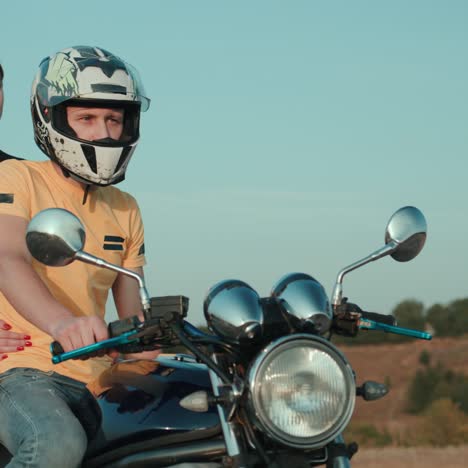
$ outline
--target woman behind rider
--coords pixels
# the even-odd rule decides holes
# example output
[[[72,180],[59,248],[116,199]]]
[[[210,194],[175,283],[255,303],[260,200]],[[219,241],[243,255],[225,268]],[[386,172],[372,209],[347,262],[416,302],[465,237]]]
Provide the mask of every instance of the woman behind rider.
[[[14,455],[8,467],[79,467],[86,450],[89,436],[85,429],[86,422],[81,419],[80,404],[90,395],[85,385],[110,366],[113,361],[108,356],[65,362],[55,366],[51,363],[49,345],[55,339],[68,351],[108,338],[107,326],[103,320],[108,293],[112,291],[119,318],[140,314],[141,309],[137,282],[127,276],[78,262],[63,268],[48,267],[33,260],[26,247],[25,235],[28,222],[37,212],[50,207],[66,208],[80,218],[87,230],[86,251],[142,275],[145,262],[143,223],[134,197],[112,186],[124,179],[126,168],[138,142],[140,112],[148,109],[149,103],[136,71],[121,59],[101,48],[79,46],[63,50],[42,61],[32,87],[31,108],[36,142],[50,161],[4,161],[0,168],[0,318],[17,333],[32,336],[33,345],[0,360],[0,442]]]
[[[10,325],[0,318],[0,361],[8,357],[8,353],[22,351],[27,347],[32,345],[29,335],[12,331]],[[3,112],[4,96],[3,82],[4,80],[4,69],[0,63],[0,120]],[[5,153],[0,148],[0,162],[9,159],[19,159],[21,158],[16,158]]]

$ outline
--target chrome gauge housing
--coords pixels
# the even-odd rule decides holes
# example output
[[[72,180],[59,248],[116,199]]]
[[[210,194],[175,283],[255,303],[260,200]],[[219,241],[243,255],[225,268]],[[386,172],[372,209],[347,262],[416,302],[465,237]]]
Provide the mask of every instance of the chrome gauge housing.
[[[282,337],[264,348],[249,367],[247,376],[248,398],[248,405],[255,416],[255,424],[272,439],[287,446],[304,449],[312,449],[322,447],[341,433],[350,420],[355,405],[355,381],[351,367],[343,355],[329,342],[319,337],[301,334]]]
[[[234,344],[253,343],[257,342],[261,337],[263,329],[263,312],[258,293],[243,281],[230,279],[222,281],[213,286],[208,292],[204,302],[204,314],[210,329],[214,331],[217,335]]]
[[[323,334],[327,332],[331,326],[332,312],[328,298],[322,285],[310,275],[303,273],[291,273],[282,277],[272,289],[271,296],[277,298],[283,310],[286,312],[296,328],[301,331],[312,331],[319,334]]]

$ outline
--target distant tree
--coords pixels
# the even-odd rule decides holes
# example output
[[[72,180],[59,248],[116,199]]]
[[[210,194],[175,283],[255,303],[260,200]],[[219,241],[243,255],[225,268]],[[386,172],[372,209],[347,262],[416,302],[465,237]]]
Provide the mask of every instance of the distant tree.
[[[422,303],[416,300],[410,299],[401,302],[394,308],[392,313],[397,319],[399,326],[410,328],[419,329],[423,329],[425,325],[426,320],[424,314],[424,307]]]
[[[435,304],[429,308],[427,312],[427,322],[433,327],[435,336],[446,336],[450,335],[450,329],[451,325],[449,316],[449,312],[448,308],[440,304]]]
[[[399,326],[419,330],[424,330],[426,321],[422,302],[412,299],[408,299],[401,302],[393,309],[392,313],[396,318]],[[413,340],[413,338],[395,334],[388,335],[388,342],[400,342]]]
[[[468,333],[468,298],[456,300],[450,303],[448,307],[449,311],[449,318],[451,322],[451,327],[453,332],[451,336],[459,336]]]
[[[447,306],[436,304],[429,308],[427,314],[427,321],[434,329],[435,334],[438,336],[459,336],[468,333],[468,298],[451,301]]]

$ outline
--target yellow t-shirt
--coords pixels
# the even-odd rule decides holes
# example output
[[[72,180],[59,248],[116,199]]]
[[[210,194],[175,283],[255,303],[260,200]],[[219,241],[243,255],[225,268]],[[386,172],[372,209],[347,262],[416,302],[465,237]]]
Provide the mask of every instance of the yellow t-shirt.
[[[127,269],[145,265],[143,226],[138,206],[132,196],[114,187],[91,187],[85,205],[83,199],[84,190],[70,183],[57,172],[52,162],[12,161],[1,162],[0,173],[0,214],[16,216],[29,220],[41,210],[54,207],[64,208],[75,214],[82,222],[86,231],[85,251]],[[33,259],[32,265],[53,296],[76,316],[104,315],[109,291],[118,273],[76,261],[65,267],[48,267]],[[111,365],[108,357],[90,359],[86,361],[72,360],[56,365],[52,364],[49,348],[52,338],[22,317],[0,292],[0,317],[12,326],[13,331],[30,335],[33,346],[19,352],[9,353],[8,359],[0,361],[0,373],[14,367],[29,367],[56,372],[87,383]]]

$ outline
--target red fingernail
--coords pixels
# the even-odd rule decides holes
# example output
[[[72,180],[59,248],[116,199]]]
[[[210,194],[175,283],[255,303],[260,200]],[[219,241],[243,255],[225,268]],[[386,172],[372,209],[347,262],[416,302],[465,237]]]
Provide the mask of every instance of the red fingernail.
[[[4,360],[4,359],[8,358],[8,355],[4,355],[2,356],[1,356],[0,360]]]
[[[24,335],[24,340],[30,340],[31,338],[31,336],[29,335]]]
[[[25,346],[29,347],[32,346],[32,342],[30,341],[26,341],[25,344]]]
[[[10,325],[6,323],[3,325],[3,329],[8,330],[10,330],[12,328],[11,325]]]
[[[21,351],[25,349],[24,348],[23,346],[18,346],[17,349],[17,351]]]

